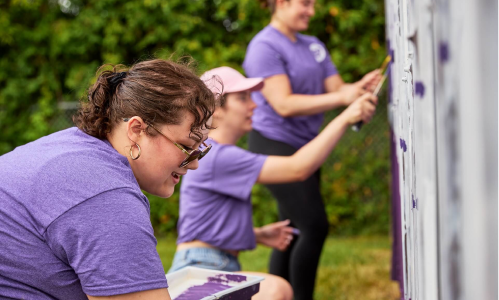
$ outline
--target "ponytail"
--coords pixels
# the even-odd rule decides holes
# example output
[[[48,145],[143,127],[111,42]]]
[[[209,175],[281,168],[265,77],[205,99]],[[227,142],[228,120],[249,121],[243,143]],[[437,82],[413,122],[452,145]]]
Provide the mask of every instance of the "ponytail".
[[[98,75],[97,80],[88,90],[88,101],[78,112],[74,119],[75,124],[81,129],[88,134],[102,139],[106,137],[108,133],[110,133],[112,125],[111,114],[112,116],[111,107],[112,107],[111,103],[116,97],[117,89],[123,81],[125,76],[119,74],[126,74],[125,72],[119,73],[115,73],[124,66],[120,65],[114,66],[112,70],[103,70],[109,67],[109,65],[104,65],[97,70]]]

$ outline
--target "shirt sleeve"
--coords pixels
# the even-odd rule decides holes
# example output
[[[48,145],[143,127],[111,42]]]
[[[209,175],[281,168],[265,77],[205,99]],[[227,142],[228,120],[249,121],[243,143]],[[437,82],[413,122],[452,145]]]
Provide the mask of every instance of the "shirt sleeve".
[[[218,151],[217,156],[214,161],[213,168],[214,177],[213,178],[212,188],[215,192],[230,196],[243,201],[249,200],[252,187],[256,182],[267,156],[259,154],[252,153],[236,146],[224,146]]]
[[[267,78],[276,75],[283,74],[287,74],[286,69],[286,63],[281,55],[273,46],[266,42],[257,42],[252,44],[248,47],[243,66],[245,72],[248,77],[260,77]]]
[[[45,237],[54,254],[71,266],[79,278],[84,292],[92,296],[108,296],[169,287],[161,261],[156,249],[157,243],[150,220],[149,206],[147,198],[138,192],[128,188],[123,188],[105,192],[87,200],[74,207],[55,220],[47,229]]]

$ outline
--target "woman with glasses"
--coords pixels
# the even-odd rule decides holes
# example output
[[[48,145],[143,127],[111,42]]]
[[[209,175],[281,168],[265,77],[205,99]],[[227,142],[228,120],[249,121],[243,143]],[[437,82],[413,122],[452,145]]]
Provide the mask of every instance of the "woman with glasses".
[[[259,92],[254,92],[253,97],[257,105],[253,119],[254,130],[249,134],[249,148],[252,152],[270,155],[291,155],[316,137],[323,122],[323,113],[341,106],[348,106],[358,97],[367,90],[372,91],[381,78],[378,70],[368,73],[358,82],[351,84],[344,83],[330,57],[325,46],[317,37],[299,34],[308,29],[310,19],[314,16],[315,0],[259,0],[270,8],[272,15],[270,23],[254,37],[248,46],[243,66],[248,77],[264,77],[265,87]],[[266,185],[277,200],[281,220],[290,219],[292,225],[298,227],[301,232],[300,238],[285,251],[272,251],[269,272],[281,276],[289,281],[294,288],[296,300],[308,300],[313,298],[316,273],[322,248],[328,231],[328,222],[320,191],[320,171],[318,170],[302,181],[288,184]]]
[[[198,170],[184,177],[180,192],[180,216],[179,214],[177,249],[170,272],[190,266],[237,272],[242,270],[237,258],[240,251],[254,249],[257,243],[272,247],[278,251],[284,251],[290,244],[296,230],[287,225],[291,224],[286,220],[259,228],[253,228],[252,217],[251,190],[254,183],[271,184],[278,184],[303,181],[316,171],[325,160],[349,126],[359,121],[369,122],[375,110],[376,98],[368,92],[354,102],[342,113],[327,125],[319,135],[295,153],[288,156],[270,156],[252,153],[235,146],[236,141],[251,130],[253,112],[256,106],[249,93],[259,90],[263,87],[263,78],[248,79],[235,70],[228,67],[221,67],[207,72],[201,77],[215,93],[224,93],[225,103],[214,111],[212,127],[217,128],[209,132],[212,149],[207,157],[200,162]],[[257,274],[267,278],[261,284],[260,292],[253,299],[292,299],[293,295],[290,285],[284,279],[268,274]],[[223,90],[219,83],[218,78],[223,84]]]
[[[161,197],[170,197],[181,176],[198,167],[198,159],[207,154],[211,147],[198,148],[206,139],[215,105],[215,96],[188,67],[165,60],[151,60],[138,63],[130,68],[115,66],[112,71],[101,68],[96,82],[88,91],[88,100],[82,105],[74,119],[77,127],[57,132],[20,147],[0,157],[0,281],[0,298],[29,299],[111,299],[170,299],[165,273],[156,248],[157,243],[150,220],[149,203],[142,190]]]

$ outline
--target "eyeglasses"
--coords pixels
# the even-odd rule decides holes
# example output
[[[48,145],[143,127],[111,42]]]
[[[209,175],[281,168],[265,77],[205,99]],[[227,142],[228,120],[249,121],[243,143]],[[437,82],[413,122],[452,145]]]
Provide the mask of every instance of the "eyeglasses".
[[[198,161],[202,159],[210,150],[212,147],[212,145],[207,145],[204,141],[202,144],[206,147],[202,150],[200,149],[196,149],[189,151],[191,152],[188,151],[183,147],[169,138],[158,129],[153,126],[153,125],[145,123],[149,126],[155,130],[171,142],[184,153],[188,156],[183,160],[179,166],[181,168],[186,166],[193,161],[197,159]],[[127,118],[126,119],[122,119],[126,122],[130,119]]]

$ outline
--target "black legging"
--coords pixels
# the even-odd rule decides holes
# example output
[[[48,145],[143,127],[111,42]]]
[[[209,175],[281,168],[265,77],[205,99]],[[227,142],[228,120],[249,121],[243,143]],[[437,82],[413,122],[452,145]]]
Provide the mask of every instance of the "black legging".
[[[280,276],[289,281],[293,288],[296,300],[312,300],[317,269],[321,252],[328,230],[328,222],[320,191],[320,169],[304,181],[295,183],[266,185],[278,202],[279,216],[281,220],[291,219],[291,226],[300,229],[300,235],[294,239],[289,248],[284,252],[273,250],[271,257],[269,270],[271,274]],[[298,150],[285,143],[265,138],[258,132],[254,130],[249,134],[249,148],[251,152],[269,155],[290,156]]]

